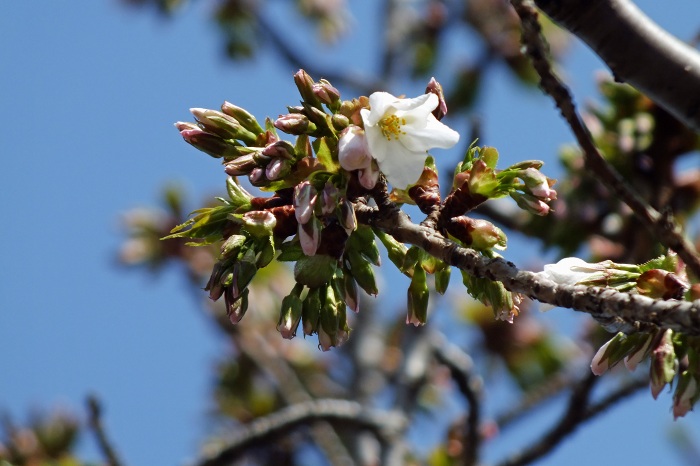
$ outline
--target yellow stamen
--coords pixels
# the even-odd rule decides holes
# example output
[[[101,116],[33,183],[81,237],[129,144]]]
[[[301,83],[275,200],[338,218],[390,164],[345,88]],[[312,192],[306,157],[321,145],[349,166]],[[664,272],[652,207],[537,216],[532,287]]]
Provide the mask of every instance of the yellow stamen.
[[[386,138],[389,142],[393,138],[397,140],[401,134],[405,134],[407,133],[401,130],[401,126],[406,124],[405,118],[400,118],[395,115],[391,115],[380,120],[378,124],[381,129],[382,133]]]

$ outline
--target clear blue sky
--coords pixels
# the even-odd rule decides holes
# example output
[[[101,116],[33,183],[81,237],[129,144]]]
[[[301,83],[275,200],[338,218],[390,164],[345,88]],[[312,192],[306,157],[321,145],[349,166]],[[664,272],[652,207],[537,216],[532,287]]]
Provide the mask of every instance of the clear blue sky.
[[[293,72],[268,53],[242,65],[222,59],[218,34],[208,17],[209,2],[195,2],[173,21],[162,21],[153,14],[121,7],[116,0],[0,2],[0,157],[0,200],[5,221],[0,236],[3,271],[0,283],[0,407],[20,419],[33,407],[82,410],[85,394],[95,391],[105,403],[107,427],[129,465],[178,465],[195,458],[206,430],[211,368],[223,346],[199,314],[176,273],[168,273],[156,281],[141,273],[127,273],[115,266],[115,254],[122,238],[117,216],[134,207],[154,204],[164,184],[180,180],[195,201],[223,190],[223,175],[216,162],[186,146],[171,123],[189,118],[188,107],[217,107],[226,98],[260,116],[275,116],[298,99],[291,77]],[[655,402],[644,392],[580,431],[542,465],[635,464],[675,464],[677,460],[662,434],[671,423],[669,395]],[[491,75],[482,104],[487,142],[498,147],[509,162],[533,158],[551,160],[557,146],[572,139],[547,100],[536,93],[512,89],[509,76],[498,70]],[[700,28],[700,10],[695,1],[659,2],[646,0],[638,4],[665,27],[686,40]],[[579,101],[595,95],[591,75],[600,65],[583,47],[576,45],[566,71]],[[342,56],[326,50],[326,60],[362,62],[375,36],[370,35],[341,45]],[[557,413],[552,411],[499,441],[520,443]],[[521,264],[537,259],[538,248],[515,243],[505,255]],[[364,0],[354,7],[356,25],[373,16],[374,2]],[[681,421],[700,434],[700,412]],[[97,458],[91,439],[84,438],[81,449],[89,456]],[[551,311],[553,325],[569,311]],[[415,94],[421,90],[400,88],[395,93]]]

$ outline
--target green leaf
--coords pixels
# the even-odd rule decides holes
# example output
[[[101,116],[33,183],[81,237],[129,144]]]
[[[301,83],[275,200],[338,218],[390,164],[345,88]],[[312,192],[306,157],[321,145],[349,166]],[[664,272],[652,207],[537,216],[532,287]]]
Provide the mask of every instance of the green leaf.
[[[317,159],[325,166],[327,171],[336,172],[338,171],[340,167],[337,161],[337,142],[331,140],[327,137],[322,137],[317,139],[313,144]]]

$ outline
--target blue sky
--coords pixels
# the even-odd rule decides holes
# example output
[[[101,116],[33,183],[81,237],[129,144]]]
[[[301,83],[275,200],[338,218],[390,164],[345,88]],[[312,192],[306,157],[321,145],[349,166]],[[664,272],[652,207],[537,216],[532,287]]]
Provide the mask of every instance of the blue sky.
[[[107,426],[129,465],[182,464],[195,458],[206,430],[211,368],[223,345],[199,314],[176,272],[155,279],[142,273],[126,273],[115,264],[115,254],[122,239],[118,216],[135,206],[154,205],[163,186],[174,180],[184,185],[194,201],[222,191],[224,177],[217,163],[183,143],[171,123],[189,118],[188,107],[217,108],[225,98],[261,116],[278,114],[298,100],[289,69],[272,54],[262,54],[255,61],[232,65],[221,56],[217,31],[208,20],[210,2],[197,2],[168,22],[144,11],[122,8],[116,0],[66,2],[0,2],[0,153],[4,166],[0,173],[2,211],[6,220],[0,236],[3,273],[0,282],[0,405],[19,419],[32,407],[80,410],[86,393],[96,392],[105,403]],[[606,464],[623,459],[628,463],[676,462],[662,431],[671,424],[669,395],[655,402],[644,392],[584,429],[542,464]],[[481,105],[487,142],[498,147],[508,163],[521,159],[544,158],[556,170],[552,157],[558,146],[572,139],[548,100],[537,93],[512,88],[510,78],[499,68],[491,74]],[[697,32],[700,11],[694,1],[658,2],[648,0],[637,3],[663,26],[685,40]],[[584,47],[576,45],[565,70],[579,101],[595,96],[592,74],[601,65]],[[326,63],[361,67],[375,37],[372,33],[322,53]],[[538,248],[514,242],[506,256],[523,265],[538,255]],[[372,17],[373,2],[365,0],[354,5],[355,24]],[[682,422],[699,434],[700,419],[692,415]],[[85,438],[82,447],[88,456],[97,457],[91,441]],[[516,431],[513,443],[528,437],[530,428]],[[532,421],[540,426],[557,413],[553,411]],[[422,89],[400,88],[395,93],[417,94]],[[552,323],[568,319],[552,313]]]

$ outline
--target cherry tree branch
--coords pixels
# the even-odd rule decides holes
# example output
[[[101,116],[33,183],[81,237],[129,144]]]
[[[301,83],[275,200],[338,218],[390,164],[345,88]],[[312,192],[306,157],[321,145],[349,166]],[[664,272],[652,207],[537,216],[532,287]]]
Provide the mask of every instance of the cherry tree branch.
[[[258,418],[247,425],[218,453],[200,462],[197,466],[222,466],[227,465],[253,448],[263,447],[274,439],[293,433],[301,426],[323,421],[346,428],[364,429],[372,431],[382,443],[389,442],[400,432],[404,430],[406,422],[405,416],[397,412],[388,412],[365,407],[358,403],[344,400],[332,399],[321,399],[293,405],[264,417]]]
[[[637,88],[690,127],[700,132],[700,53],[662,29],[633,4],[630,0],[535,0],[538,7],[555,21],[585,42],[609,66],[618,82],[626,82]]]
[[[413,223],[408,216],[390,201],[385,184],[379,182],[372,193],[378,207],[374,208],[358,203],[356,209],[358,221],[380,229],[402,242],[418,246],[433,256],[474,276],[502,282],[506,289],[552,305],[568,308],[589,314],[610,331],[621,331],[628,333],[639,331],[652,331],[658,328],[667,328],[690,335],[700,335],[700,301],[655,300],[641,295],[619,292],[609,288],[589,287],[582,285],[559,285],[539,274],[520,270],[512,263],[501,258],[489,259],[474,250],[462,247],[444,237],[433,229]]]
[[[86,401],[88,412],[88,425],[93,432],[100,450],[108,466],[121,466],[122,464],[112,443],[105,432],[101,417],[102,409],[99,399],[93,395],[89,395]]]
[[[570,397],[567,409],[559,421],[537,441],[524,450],[510,457],[497,465],[500,466],[523,466],[531,463],[551,453],[566,438],[585,422],[604,412],[614,404],[633,394],[649,384],[647,379],[636,379],[623,385],[610,393],[597,403],[590,404],[590,397],[591,391],[597,379],[595,375],[591,373],[574,388]]]
[[[452,377],[469,404],[469,412],[467,418],[465,441],[463,458],[465,466],[478,464],[481,441],[481,436],[479,430],[481,419],[481,399],[483,395],[483,381],[476,371],[471,357],[455,345],[447,341],[443,335],[435,334],[432,339],[435,356],[440,363],[446,365],[449,369]]]
[[[669,213],[662,214],[646,203],[607,162],[596,146],[589,132],[577,111],[569,90],[554,73],[546,57],[547,45],[541,33],[536,10],[521,0],[511,0],[522,22],[522,40],[541,79],[541,89],[553,98],[562,115],[572,130],[583,152],[587,165],[598,177],[603,184],[617,194],[632,210],[643,223],[663,245],[675,251],[696,276],[700,276],[700,258],[692,243],[683,236],[681,229],[673,220]],[[694,91],[697,96],[700,83]],[[700,74],[700,63],[697,68]]]

